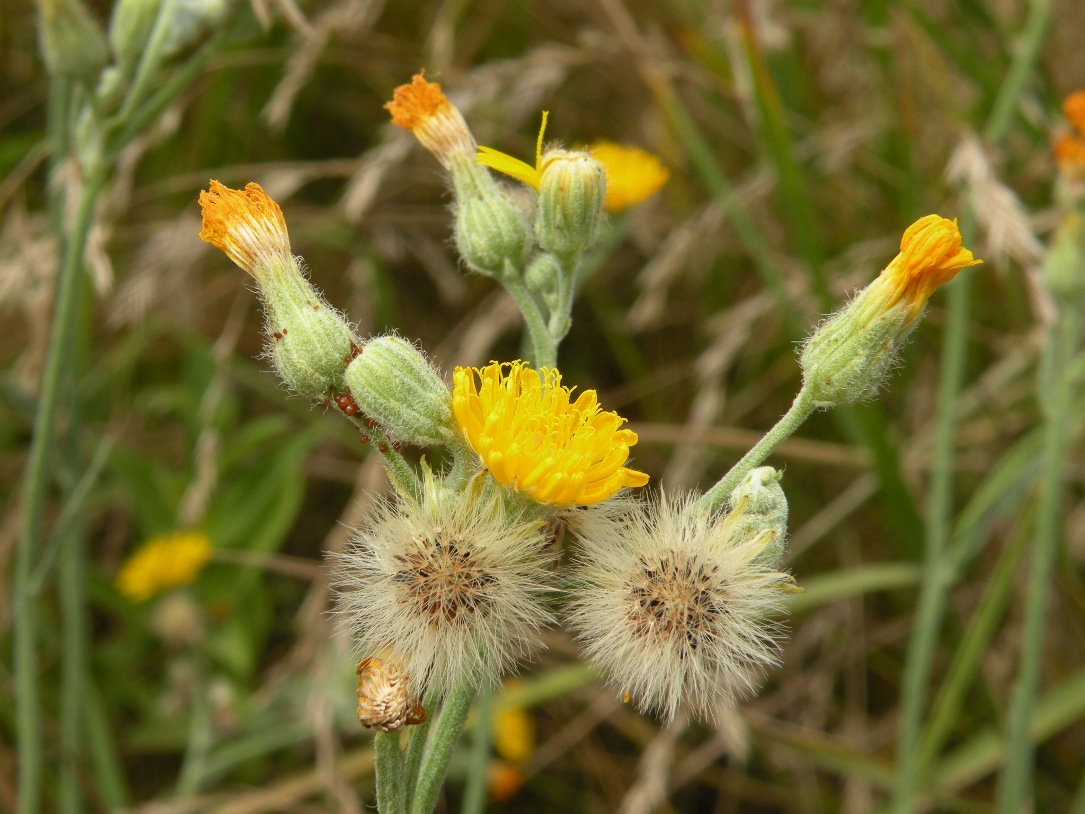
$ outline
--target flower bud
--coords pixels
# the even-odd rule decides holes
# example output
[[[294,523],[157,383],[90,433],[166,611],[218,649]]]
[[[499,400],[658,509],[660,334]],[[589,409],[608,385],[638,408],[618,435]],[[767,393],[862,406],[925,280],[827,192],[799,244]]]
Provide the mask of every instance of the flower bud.
[[[391,660],[372,658],[364,658],[357,665],[358,684],[356,694],[358,704],[356,712],[362,727],[388,732],[395,732],[406,726],[417,725],[425,722],[428,716],[417,695],[412,690],[408,676]]]
[[[455,435],[452,422],[451,397],[449,389],[433,366],[412,344],[397,336],[383,336],[367,341],[361,353],[347,366],[346,381],[360,409],[396,436],[416,445],[444,444]]]
[[[761,539],[764,545],[754,559],[770,567],[777,567],[783,555],[787,530],[788,504],[780,482],[781,474],[771,467],[764,466],[752,470],[731,493],[729,503],[731,510],[727,519],[734,524],[734,540],[748,540]]]
[[[600,221],[606,187],[606,175],[602,164],[587,152],[553,150],[543,156],[535,223],[535,234],[539,247],[563,259],[577,255],[594,241]]]
[[[346,319],[328,303],[303,275],[297,260],[292,257],[290,263],[280,267],[260,285],[266,307],[266,329],[270,339],[268,355],[280,376],[292,391],[318,401],[345,391],[344,374],[347,360],[360,343]]]
[[[426,81],[423,72],[413,77],[411,83],[399,86],[394,90],[393,101],[384,106],[391,115],[393,124],[414,134],[420,143],[439,160],[446,169],[451,169],[453,158],[465,155],[473,156],[476,148],[474,139],[461,113],[444,95],[439,84]]]
[[[41,44],[44,60],[50,74],[81,80],[91,80],[108,60],[108,46],[98,24],[83,5],[77,0],[41,0],[38,4],[41,16],[40,27]]]
[[[203,226],[199,237],[225,252],[229,258],[253,277],[265,302],[265,329],[269,340],[268,355],[282,379],[292,391],[311,399],[322,399],[345,392],[344,372],[349,359],[361,343],[348,323],[305,278],[297,258],[292,255],[285,220],[278,205],[255,183],[248,184],[244,191],[232,190],[213,180],[209,191],[201,193],[199,201],[203,212]]]
[[[1073,305],[1080,308],[1085,301],[1085,234],[1081,213],[1075,210],[1070,210],[1064,215],[1057,228],[1051,245],[1044,259],[1043,266],[1043,280],[1045,286],[1058,306]]]
[[[937,288],[953,279],[961,268],[981,263],[963,246],[956,222],[932,214],[912,223],[902,238],[900,252],[875,281],[865,288],[846,306],[823,323],[805,343],[800,356],[805,390],[817,408],[826,408],[861,401],[874,395],[887,377],[905,340],[918,323],[929,297]]]
[[[157,16],[162,5],[161,0],[120,0],[114,7],[110,21],[109,40],[117,64],[123,74],[129,75],[134,69],[145,49]]]
[[[456,198],[455,242],[460,255],[475,271],[491,276],[501,276],[507,263],[519,268],[529,243],[529,228],[527,220],[519,207],[503,194],[486,169],[476,163],[473,155],[456,155],[450,163]]]

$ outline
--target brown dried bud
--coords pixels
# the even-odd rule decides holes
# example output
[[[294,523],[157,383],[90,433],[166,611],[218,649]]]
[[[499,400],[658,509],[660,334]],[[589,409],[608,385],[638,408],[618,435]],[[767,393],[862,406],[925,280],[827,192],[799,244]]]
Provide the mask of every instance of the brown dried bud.
[[[419,698],[411,692],[407,675],[391,662],[375,658],[364,658],[358,664],[357,713],[361,726],[386,732],[396,732],[404,726],[421,724],[427,720],[427,714],[421,705]]]

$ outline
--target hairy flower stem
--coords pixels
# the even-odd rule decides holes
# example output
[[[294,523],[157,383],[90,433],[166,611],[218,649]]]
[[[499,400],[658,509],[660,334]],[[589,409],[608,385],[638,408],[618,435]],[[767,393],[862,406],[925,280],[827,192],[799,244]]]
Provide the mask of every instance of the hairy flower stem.
[[[56,422],[64,373],[71,351],[83,278],[83,255],[99,196],[105,182],[105,169],[98,168],[89,174],[81,191],[77,211],[65,244],[64,256],[58,277],[54,313],[49,346],[42,376],[29,458],[23,483],[22,520],[14,573],[14,665],[17,708],[19,800],[18,811],[22,814],[30,814],[40,809],[42,766],[42,742],[37,669],[38,616],[34,597],[29,594],[34,564],[42,545],[45,501],[50,461],[54,450]]]
[[[434,725],[421,760],[417,783],[410,803],[409,814],[431,814],[436,805],[438,795],[446,774],[449,760],[462,731],[476,694],[474,689],[469,683],[462,683],[447,696],[443,704],[440,715]]]
[[[706,493],[694,504],[696,509],[708,512],[714,511],[727,501],[732,491],[749,472],[758,466],[814,412],[815,406],[805,386],[797,395],[792,405],[785,414],[742,459],[733,466],[720,481]]]
[[[463,814],[483,814],[486,804],[487,782],[487,772],[491,754],[492,720],[494,705],[493,692],[487,688],[479,694],[475,708],[472,730],[473,737],[469,757],[469,767],[461,810]]]
[[[406,814],[407,798],[407,785],[405,781],[405,767],[403,750],[400,745],[400,732],[376,732],[374,739],[377,806],[379,814]]]
[[[533,296],[526,286],[513,274],[507,274],[503,281],[504,287],[512,297],[523,316],[528,333],[528,339],[532,353],[531,361],[536,370],[544,367],[555,368],[557,359],[557,342],[553,337]]]

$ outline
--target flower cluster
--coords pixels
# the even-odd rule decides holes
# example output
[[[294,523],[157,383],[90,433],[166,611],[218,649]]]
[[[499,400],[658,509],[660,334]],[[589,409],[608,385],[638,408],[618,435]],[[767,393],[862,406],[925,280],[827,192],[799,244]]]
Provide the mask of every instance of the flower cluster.
[[[374,502],[347,549],[335,557],[338,619],[358,645],[358,717],[368,727],[391,733],[427,719],[421,700],[497,685],[518,663],[541,648],[540,630],[561,617],[578,637],[585,655],[618,691],[667,719],[684,706],[705,719],[753,692],[761,674],[778,660],[785,598],[797,587],[781,568],[789,511],[778,471],[757,464],[813,410],[853,402],[876,392],[935,289],[978,260],[963,246],[956,222],[931,214],[906,229],[898,253],[876,280],[812,334],[802,349],[803,387],[792,409],[745,458],[704,495],[633,497],[649,476],[628,464],[638,436],[619,414],[603,409],[596,392],[566,387],[556,365],[556,347],[569,328],[579,258],[600,230],[604,210],[619,211],[659,192],[668,171],[651,154],[605,142],[583,151],[544,147],[545,112],[533,165],[476,143],[462,115],[436,85],[418,74],[387,105],[394,124],[413,133],[447,170],[455,197],[455,243],[467,265],[503,284],[525,317],[531,359],[455,368],[450,383],[414,344],[394,334],[363,339],[308,281],[291,250],[283,211],[257,184],[233,191],[216,182],[200,196],[204,238],[252,276],[265,302],[268,356],[291,391],[338,406],[383,453],[395,494]],[[444,448],[442,467],[413,466],[399,453],[399,443]],[[571,566],[562,566],[559,545],[566,527],[574,550]],[[132,595],[157,591],[158,585],[128,577]],[[491,168],[524,184],[512,189],[490,175]]]

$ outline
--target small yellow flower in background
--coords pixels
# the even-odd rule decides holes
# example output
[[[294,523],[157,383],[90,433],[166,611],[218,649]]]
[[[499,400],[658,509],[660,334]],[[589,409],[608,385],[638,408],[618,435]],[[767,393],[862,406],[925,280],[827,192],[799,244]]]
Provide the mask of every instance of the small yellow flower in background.
[[[393,124],[414,134],[421,144],[430,152],[448,169],[454,156],[464,154],[474,154],[476,147],[474,139],[461,113],[444,95],[439,84],[430,82],[421,73],[414,76],[411,83],[399,86],[394,90],[393,101],[384,106],[391,114]]]
[[[516,179],[538,190],[545,165],[543,151],[543,139],[548,120],[548,111],[543,111],[541,124],[537,139],[535,166],[530,165],[507,154],[490,147],[482,146],[478,147],[477,163],[491,168]]]
[[[937,288],[951,281],[961,269],[982,263],[970,250],[964,248],[956,220],[951,220],[932,214],[919,219],[905,231],[900,244],[900,252],[868,288],[872,301],[879,310],[887,311],[899,303],[907,305],[909,321],[918,317],[929,298]]]
[[[495,752],[503,759],[513,764],[521,764],[527,761],[535,751],[536,735],[535,723],[529,712],[522,707],[516,706],[501,707],[494,715],[492,722]],[[516,685],[516,681],[505,681],[506,689]]]
[[[618,212],[644,201],[659,191],[669,179],[669,172],[655,155],[639,148],[627,146],[600,139],[587,149],[606,169],[606,195],[604,201],[604,209],[609,212]]]
[[[208,191],[200,191],[199,202],[202,212],[202,228],[198,237],[223,251],[234,263],[254,277],[279,263],[290,262],[291,252],[286,223],[280,207],[257,183],[248,183],[243,191],[231,189],[212,179]]]
[[[493,362],[485,368],[456,368],[453,375],[453,416],[466,438],[498,482],[539,502],[557,505],[592,504],[601,502],[625,486],[638,487],[645,485],[649,475],[622,467],[638,437],[631,429],[620,429],[625,419],[613,412],[602,410],[594,390],[583,391],[574,402],[570,400],[572,389],[562,386],[559,371],[545,368],[541,374],[520,361],[509,363]]]
[[[524,781],[523,767],[534,753],[536,744],[536,729],[534,720],[527,710],[519,706],[505,706],[498,709],[492,719],[493,744],[498,759],[491,763],[488,773],[488,783],[491,800],[502,802],[509,800],[522,788]],[[505,691],[515,688],[520,682],[514,679],[503,682]]]
[[[188,531],[153,537],[142,546],[126,560],[116,578],[115,583],[119,591],[134,602],[142,602],[158,594],[193,581],[212,555],[212,546],[207,536],[201,532]]]

